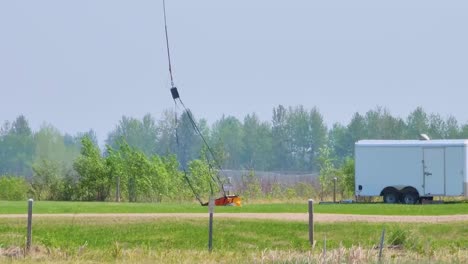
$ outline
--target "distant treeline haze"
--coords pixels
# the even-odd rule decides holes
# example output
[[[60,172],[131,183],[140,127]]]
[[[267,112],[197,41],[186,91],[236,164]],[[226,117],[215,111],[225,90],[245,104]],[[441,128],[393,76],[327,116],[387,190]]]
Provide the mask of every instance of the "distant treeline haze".
[[[130,201],[135,201],[142,198],[156,200],[166,196],[178,196],[181,189],[186,190],[183,168],[190,175],[198,192],[206,192],[210,186],[203,183],[210,180],[210,165],[216,165],[200,137],[196,134],[188,113],[184,112],[175,119],[175,113],[168,110],[157,120],[148,114],[141,119],[123,116],[114,129],[107,136],[105,149],[99,149],[94,131],[72,135],[59,131],[51,125],[44,125],[37,131],[32,131],[26,118],[21,115],[12,121],[5,121],[0,129],[0,175],[20,176],[28,182],[28,193],[38,199],[91,200],[104,200],[118,196]],[[223,116],[210,126],[205,119],[194,118],[197,125],[214,152],[219,163],[223,169],[244,170],[311,172],[325,171],[325,166],[340,167],[353,156],[354,143],[361,139],[417,139],[420,133],[428,134],[432,139],[455,138],[468,138],[468,124],[461,124],[452,116],[442,117],[438,114],[426,112],[419,106],[405,118],[395,117],[386,109],[378,107],[363,114],[355,113],[348,124],[335,124],[331,127],[326,126],[323,116],[316,107],[309,109],[302,106],[286,107],[280,105],[273,109],[271,121],[262,121],[254,114],[249,114],[241,120],[232,116]],[[13,184],[11,177],[4,177],[3,184]],[[117,184],[121,193],[115,193]]]

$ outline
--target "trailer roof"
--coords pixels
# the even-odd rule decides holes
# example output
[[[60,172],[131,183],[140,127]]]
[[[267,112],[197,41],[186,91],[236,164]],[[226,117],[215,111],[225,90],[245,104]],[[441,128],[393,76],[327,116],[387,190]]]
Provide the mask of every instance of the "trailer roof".
[[[356,146],[430,146],[434,147],[441,146],[468,146],[468,139],[449,139],[447,140],[361,140],[356,142]]]

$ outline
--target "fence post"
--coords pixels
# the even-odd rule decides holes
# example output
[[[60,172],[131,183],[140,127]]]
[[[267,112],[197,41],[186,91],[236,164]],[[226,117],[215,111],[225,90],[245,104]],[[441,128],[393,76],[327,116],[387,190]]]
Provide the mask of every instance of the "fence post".
[[[326,262],[327,246],[327,241],[326,234],[324,240],[323,256],[322,263],[325,264]]]
[[[334,182],[333,187],[334,185],[333,190],[333,203],[336,203],[336,185],[337,177],[334,177],[333,180],[333,184]]]
[[[26,246],[26,250],[28,253],[31,247],[32,239],[32,215],[33,199],[29,199],[28,202],[28,211],[27,230],[27,239]]]
[[[313,212],[313,200],[311,199],[308,200],[308,204],[309,222],[309,241],[311,246],[315,245],[314,244],[314,229]]]
[[[213,226],[213,222],[214,204],[214,199],[211,195],[210,197],[209,204],[209,235],[208,248],[210,253],[212,250],[212,244]]]
[[[116,181],[117,179],[116,188],[116,202],[120,202],[120,176],[117,176]]]
[[[379,248],[379,263],[381,262],[383,247],[384,243],[385,231],[385,227],[382,231],[382,232]]]

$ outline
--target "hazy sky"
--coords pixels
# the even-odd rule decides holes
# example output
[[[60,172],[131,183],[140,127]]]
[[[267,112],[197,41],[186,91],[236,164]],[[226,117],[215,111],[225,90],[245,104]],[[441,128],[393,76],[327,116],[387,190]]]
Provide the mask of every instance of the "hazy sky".
[[[378,106],[387,107],[393,115],[405,117],[419,105],[427,111],[439,113],[444,117],[452,114],[462,123],[468,122],[468,1],[415,1],[403,0],[381,1],[243,0],[231,1],[209,0],[167,0],[169,32],[176,85],[186,105],[192,109],[196,117],[203,117],[212,122],[220,118],[223,113],[241,118],[254,111],[264,120],[271,120],[272,108],[280,104],[287,106],[304,105],[307,109],[317,106],[328,124],[339,122],[347,124],[355,111],[363,113]],[[164,110],[173,108],[165,47],[162,0],[77,0],[73,1],[53,0],[1,0],[0,5],[0,122],[13,119],[23,113],[36,131],[45,120],[68,134],[94,129],[102,141],[124,115],[140,118],[148,112],[159,118]]]

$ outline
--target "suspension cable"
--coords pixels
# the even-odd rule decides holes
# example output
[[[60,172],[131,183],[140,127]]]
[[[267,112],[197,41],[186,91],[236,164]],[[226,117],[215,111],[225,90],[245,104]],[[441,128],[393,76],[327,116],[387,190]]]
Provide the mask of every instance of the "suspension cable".
[[[185,106],[179,95],[178,91],[174,84],[174,80],[173,76],[171,59],[168,33],[166,9],[165,0],[163,0],[164,23],[165,29],[165,36],[167,52],[169,73],[171,82],[171,93],[174,100],[176,111],[175,110],[176,120],[177,124],[177,99],[181,104],[187,114],[192,125],[196,133],[202,138],[203,142],[207,148],[215,164],[219,170],[222,170],[221,166],[214,154],[214,152],[211,148],[192,117],[191,113]],[[224,196],[226,196],[223,183],[219,177],[218,173],[216,173],[216,179],[211,175],[212,180],[216,182],[216,180],[219,186],[220,186]],[[184,167],[185,178],[191,188],[197,199],[203,206],[203,204],[197,193],[196,193],[187,176],[187,172]],[[177,128],[176,129],[176,142],[179,147],[179,141],[178,137]],[[209,169],[212,170],[212,166],[208,160]],[[213,189],[210,181],[210,189],[213,194]]]
[[[166,9],[165,0],[163,0],[163,9],[164,15],[165,33],[166,42],[168,61],[169,71],[171,83],[171,87],[174,87],[174,82],[173,78],[171,61],[169,45],[168,31],[167,26]]]

